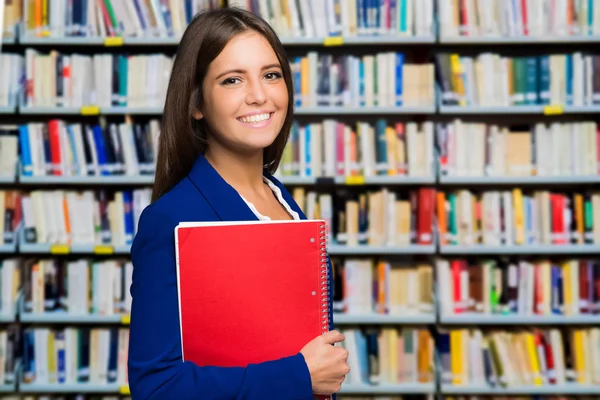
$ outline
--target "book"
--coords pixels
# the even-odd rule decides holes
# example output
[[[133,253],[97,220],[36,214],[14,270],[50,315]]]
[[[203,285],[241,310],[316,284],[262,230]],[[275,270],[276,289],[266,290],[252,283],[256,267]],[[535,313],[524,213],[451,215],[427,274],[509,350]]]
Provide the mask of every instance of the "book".
[[[345,340],[342,345],[349,353],[348,362],[350,366],[350,372],[343,384],[358,385],[377,385],[426,384],[434,384],[434,345],[433,338],[427,327],[420,326],[412,327],[383,327],[349,327],[342,330]]]
[[[518,38],[523,37],[540,38],[581,37],[597,35],[600,31],[600,15],[597,2],[589,1],[569,1],[529,0],[512,1],[496,0],[469,0],[465,1],[440,1],[439,18],[440,37],[445,38],[461,37],[484,38]]]
[[[386,118],[377,118],[375,122],[361,119],[351,123],[331,118],[326,118],[320,122],[306,123],[295,120],[292,124],[290,136],[285,148],[276,176],[283,177],[344,177],[348,178],[385,176],[398,178],[407,177],[430,177],[434,175],[435,159],[434,146],[435,126],[433,121],[424,121],[420,123],[413,121],[393,121]]]
[[[432,293],[434,267],[427,261],[402,261],[391,258],[369,258],[353,256],[332,258],[334,287],[332,294],[334,315],[356,316],[373,315],[404,316],[433,316],[435,312],[434,301]],[[340,321],[335,321],[338,326]]]
[[[439,331],[437,340],[446,344],[440,352],[440,357],[446,361],[442,367],[442,385],[474,385],[493,388],[543,387],[567,385],[597,385],[599,381],[597,368],[599,353],[597,345],[600,333],[600,329],[595,327],[585,328],[568,326],[559,328],[553,327],[543,327],[511,329],[501,329],[457,328]]]
[[[600,264],[593,258],[576,258],[569,256],[560,258],[540,257],[529,259],[523,256],[510,259],[499,257],[490,257],[480,260],[471,260],[464,258],[438,259],[435,268],[439,286],[437,296],[440,306],[440,316],[445,317],[455,315],[466,316],[486,315],[498,317],[498,321],[516,316],[527,317],[529,323],[547,320],[552,317],[563,316],[565,321],[570,317],[600,315]]]
[[[506,52],[494,53],[486,52],[474,55],[452,52],[440,52],[436,54],[437,70],[437,79],[442,91],[442,105],[447,106],[511,107],[516,106],[549,106],[588,107],[600,104],[600,56],[590,52],[577,51],[566,53],[557,53],[512,55]]]
[[[161,53],[130,55],[126,52],[111,53],[104,52],[87,55],[60,49],[38,49],[27,47],[23,56],[17,55],[0,59],[14,78],[1,76],[0,83],[6,81],[6,86],[13,89],[0,97],[0,106],[14,106],[16,102],[17,78],[24,77],[20,107],[31,110],[48,107],[69,108],[84,108],[85,114],[116,112],[121,108],[140,108],[156,110],[156,115],[162,113],[175,56]],[[408,53],[390,51],[365,54],[356,53],[336,56],[335,52],[309,51],[289,58],[296,108],[310,109],[316,107],[425,107],[433,109],[435,105],[435,64],[423,62]],[[365,136],[369,128],[363,123],[359,133]],[[93,111],[96,106],[105,110]]]
[[[0,69],[3,73],[0,77],[0,108],[5,108],[16,107],[21,86],[20,80],[22,71],[24,67],[24,57],[20,54],[3,51],[0,55]]]
[[[296,354],[311,340],[329,331],[329,280],[327,262],[326,223],[320,219],[296,221],[204,222],[180,223],[175,229],[176,257],[182,349],[182,359],[203,366],[239,366],[279,359]],[[324,399],[330,396],[317,396]]]
[[[129,344],[129,327],[109,326],[102,327],[92,326],[36,326],[23,329],[22,334],[23,347],[22,356],[22,369],[19,374],[20,385],[35,384],[55,386],[57,392],[71,385],[83,384],[95,385],[110,384],[122,386],[128,385],[127,364]],[[13,369],[8,369],[7,373],[11,374],[11,381],[14,374]],[[2,346],[2,333],[0,330],[0,346]],[[9,330],[9,344],[11,339]],[[8,368],[15,368],[11,364]]]
[[[18,7],[7,4],[4,35],[8,38],[13,36],[14,25],[23,21],[22,35],[26,37],[48,37],[52,38],[69,37],[84,37],[93,38],[114,37],[150,39],[155,38],[180,38],[184,30],[198,12],[207,9],[215,9],[227,6],[243,8],[259,15],[266,20],[281,38],[323,38],[341,36],[348,37],[385,35],[403,37],[432,36],[435,31],[434,0],[406,0],[381,3],[358,0],[301,0],[280,2],[275,0],[164,0],[160,2],[133,0],[122,3],[116,0],[79,0],[72,5],[59,2],[25,1]]]
[[[439,156],[441,176],[456,177],[502,177],[519,179],[525,177],[591,177],[600,175],[600,127],[596,122],[587,119],[574,122],[559,121],[541,122],[533,122],[529,124],[516,124],[473,122],[455,118],[452,122],[437,125],[436,146]]]
[[[377,190],[366,189],[361,191],[347,192],[339,191],[332,195],[320,193],[301,187],[297,187],[292,190],[293,198],[309,219],[324,219],[328,230],[328,244],[351,248],[384,247],[433,245],[434,213],[433,203],[435,198],[435,191],[428,187],[400,191],[388,188]]]
[[[108,190],[35,190],[21,192],[18,211],[23,214],[23,224],[18,234],[22,234],[20,245],[35,244],[62,245],[74,246],[130,246],[135,236],[142,210],[150,203],[151,188],[140,189]]]
[[[555,190],[542,190],[512,187],[498,190],[475,190],[458,188],[444,192],[438,197],[437,218],[440,235],[440,242],[443,247],[455,245],[472,246],[482,245],[493,246],[584,245],[600,245],[600,193],[596,190],[571,191]]]
[[[157,138],[160,130],[158,119],[152,119],[144,123],[135,122],[127,115],[122,124],[100,120],[89,123],[73,123],[60,119],[51,119],[41,123],[31,122],[18,125],[16,137],[19,141],[19,153],[21,164],[20,176],[28,177],[37,176],[72,177],[95,177],[104,176],[139,177],[143,175],[150,179],[154,174],[157,150]],[[14,175],[15,158],[10,173]],[[0,136],[0,150],[2,147],[2,136]],[[2,174],[2,164],[0,164],[0,174]],[[15,138],[15,150],[17,145]]]

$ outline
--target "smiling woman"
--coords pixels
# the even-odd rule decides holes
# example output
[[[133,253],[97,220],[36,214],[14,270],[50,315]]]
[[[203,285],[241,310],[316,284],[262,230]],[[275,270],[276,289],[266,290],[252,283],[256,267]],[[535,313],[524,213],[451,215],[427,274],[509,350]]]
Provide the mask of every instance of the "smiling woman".
[[[262,153],[261,166],[272,173],[276,170],[288,138],[292,120],[293,88],[290,68],[283,46],[270,26],[257,16],[244,10],[230,8],[201,13],[188,25],[178,49],[172,71],[163,114],[153,200],[163,195],[188,173],[199,155],[207,155],[208,148],[221,145],[230,152],[244,150],[247,156],[250,151],[255,158]],[[238,129],[246,125],[234,124],[238,118],[247,117],[257,113],[270,113],[272,118],[280,123],[270,123],[271,129],[268,134],[263,134],[252,150],[251,137],[240,142],[240,136],[249,133]]]
[[[188,26],[179,46],[171,74],[159,138],[157,168],[152,202],[142,213],[131,251],[133,268],[128,376],[133,399],[163,399],[244,400],[274,398],[285,400],[312,400],[315,394],[332,394],[338,391],[349,369],[346,350],[334,344],[343,340],[343,335],[333,330],[310,341],[296,353],[283,358],[245,366],[231,367],[195,364],[182,358],[174,232],[174,228],[182,221],[231,221],[307,219],[290,194],[272,174],[278,167],[291,128],[293,95],[290,67],[281,43],[268,24],[250,12],[229,8],[199,14]],[[236,346],[224,336],[222,346]],[[262,310],[247,310],[250,315]],[[328,261],[328,275],[333,275]],[[328,304],[330,317],[333,303]],[[196,307],[210,307],[206,303]]]

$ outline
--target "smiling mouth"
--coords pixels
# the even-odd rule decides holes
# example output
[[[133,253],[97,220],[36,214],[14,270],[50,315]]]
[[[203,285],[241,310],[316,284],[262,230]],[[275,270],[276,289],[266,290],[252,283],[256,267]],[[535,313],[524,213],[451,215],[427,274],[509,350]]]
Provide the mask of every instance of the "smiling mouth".
[[[274,113],[272,112],[270,113],[256,114],[251,116],[241,117],[237,118],[237,120],[243,123],[248,124],[260,124],[269,121],[272,117]]]

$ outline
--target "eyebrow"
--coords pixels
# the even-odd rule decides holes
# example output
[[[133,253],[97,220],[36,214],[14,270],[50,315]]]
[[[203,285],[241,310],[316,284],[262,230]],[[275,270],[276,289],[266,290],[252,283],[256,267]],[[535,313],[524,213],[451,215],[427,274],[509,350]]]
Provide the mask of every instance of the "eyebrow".
[[[231,73],[238,73],[242,74],[247,72],[246,70],[240,69],[230,69],[218,75],[215,79],[219,79],[224,76]],[[279,63],[276,63],[272,64],[266,65],[261,68],[261,70],[264,70],[274,68],[281,68],[281,66]]]

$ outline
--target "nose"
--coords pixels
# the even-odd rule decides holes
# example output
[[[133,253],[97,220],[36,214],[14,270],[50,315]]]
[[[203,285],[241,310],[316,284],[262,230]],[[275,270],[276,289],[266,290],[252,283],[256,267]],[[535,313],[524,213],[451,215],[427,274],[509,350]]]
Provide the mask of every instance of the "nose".
[[[266,101],[266,93],[265,89],[261,80],[250,80],[247,86],[246,102],[249,104],[264,104]]]

